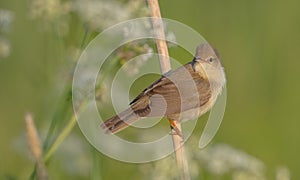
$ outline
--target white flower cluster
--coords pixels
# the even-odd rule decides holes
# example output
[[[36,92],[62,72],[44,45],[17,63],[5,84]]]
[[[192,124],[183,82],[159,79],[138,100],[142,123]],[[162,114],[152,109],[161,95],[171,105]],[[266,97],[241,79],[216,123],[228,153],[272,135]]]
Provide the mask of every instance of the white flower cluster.
[[[72,5],[70,1],[63,2],[60,0],[32,0],[30,6],[30,11],[29,16],[30,14],[31,19],[37,20],[41,20],[42,28],[44,30],[52,29],[50,27],[54,28],[55,31],[61,36],[62,36],[68,33],[69,29],[68,25],[69,15],[71,11],[71,7]]]
[[[241,150],[236,149],[231,146],[227,144],[213,144],[202,150],[201,150],[195,146],[185,146],[190,175],[192,179],[227,179],[229,178],[235,180],[266,180],[265,166],[263,162],[255,157],[252,156]],[[170,156],[160,160],[153,163],[140,165],[140,171],[149,179],[177,179],[178,177],[176,163],[174,157]],[[284,166],[281,166],[276,169],[276,180],[290,180],[290,172],[288,168]],[[190,140],[196,143],[191,144],[197,144],[195,140]]]
[[[30,8],[30,15],[33,19],[37,19],[40,18],[46,21],[55,21],[62,17],[63,16],[69,13],[71,9],[71,5],[70,2],[62,2],[59,0],[32,0]]]
[[[77,13],[82,20],[86,23],[91,30],[99,31],[109,26],[131,18],[135,18],[139,16],[144,16],[148,14],[148,10],[144,1],[136,0],[130,0],[124,3],[114,0],[107,1],[103,0],[75,0],[73,4],[73,11]]]
[[[257,179],[264,179],[264,164],[258,159],[244,152],[245,151],[238,150],[226,144],[215,144],[208,147],[203,150],[199,151],[199,153],[195,153],[194,156],[201,164],[206,170],[213,174],[218,175],[223,175],[227,173],[233,173],[233,179],[248,179],[243,177],[249,177]]]
[[[0,9],[0,59],[5,58],[9,56],[11,52],[11,46],[10,42],[6,36],[5,34],[9,33],[11,29],[11,25],[14,18],[14,14],[12,11],[4,9]]]
[[[145,2],[138,0],[130,0],[126,2],[122,2],[114,0],[107,1],[105,0],[70,0],[66,1],[58,0],[31,0],[30,13],[30,17],[33,19],[39,19],[43,22],[46,29],[50,28],[49,27],[49,22],[55,25],[56,30],[63,35],[67,33],[69,29],[68,24],[69,19],[70,21],[70,15],[71,13],[75,14],[79,17],[89,30],[94,31],[100,31],[109,26],[125,20],[139,16],[146,16],[148,12]]]

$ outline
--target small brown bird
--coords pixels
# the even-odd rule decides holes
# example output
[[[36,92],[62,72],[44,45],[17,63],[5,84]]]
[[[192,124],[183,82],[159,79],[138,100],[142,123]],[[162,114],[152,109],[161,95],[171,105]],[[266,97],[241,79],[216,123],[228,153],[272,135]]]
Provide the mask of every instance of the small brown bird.
[[[159,117],[166,116],[170,122],[171,127],[175,130],[178,135],[182,135],[173,121],[193,119],[202,115],[211,109],[226,82],[224,70],[220,62],[220,58],[217,52],[208,44],[200,44],[197,48],[195,57],[192,61],[180,67],[174,71],[169,72],[153,83],[136,97],[130,104],[129,108],[107,120],[100,126],[108,132],[115,133],[120,131],[144,117]]]

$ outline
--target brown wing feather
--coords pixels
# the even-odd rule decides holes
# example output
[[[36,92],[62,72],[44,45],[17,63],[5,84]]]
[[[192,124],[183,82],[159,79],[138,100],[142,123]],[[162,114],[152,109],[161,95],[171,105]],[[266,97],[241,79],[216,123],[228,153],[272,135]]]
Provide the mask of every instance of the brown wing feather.
[[[151,116],[161,116],[175,114],[194,108],[198,107],[204,104],[208,101],[211,96],[210,87],[209,82],[203,78],[197,73],[195,73],[191,63],[189,63],[184,66],[167,75],[166,77],[163,77],[153,83],[141,93],[130,103],[132,109],[138,116],[142,117]]]

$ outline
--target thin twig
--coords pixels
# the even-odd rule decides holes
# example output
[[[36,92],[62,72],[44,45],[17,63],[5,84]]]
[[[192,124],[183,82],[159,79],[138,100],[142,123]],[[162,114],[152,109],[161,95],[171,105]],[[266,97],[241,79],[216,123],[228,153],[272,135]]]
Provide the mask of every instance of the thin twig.
[[[163,24],[161,17],[160,9],[159,5],[158,0],[147,0],[151,13],[152,17],[152,22],[153,30],[156,36],[156,44],[159,56],[160,61],[160,65],[162,74],[164,74],[170,71],[171,69],[167,45],[165,40],[165,36]],[[183,144],[184,140],[183,137],[181,137],[175,133],[172,133],[173,146],[174,146],[176,161],[179,173],[181,180],[189,180],[190,178],[188,168],[187,158],[186,158]],[[179,121],[174,121],[175,124],[180,131],[181,131],[181,125]]]

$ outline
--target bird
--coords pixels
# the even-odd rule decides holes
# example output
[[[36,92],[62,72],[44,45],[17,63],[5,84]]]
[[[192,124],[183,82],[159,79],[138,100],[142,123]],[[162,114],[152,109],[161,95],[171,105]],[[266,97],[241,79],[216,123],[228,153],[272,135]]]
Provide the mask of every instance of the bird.
[[[219,53],[207,43],[203,43],[196,47],[196,52],[194,58],[186,64],[173,71],[169,71],[142,91],[137,97],[132,100],[127,109],[110,118],[103,122],[100,126],[105,132],[114,134],[124,129],[133,123],[143,118],[150,117],[161,117],[166,116],[170,123],[170,127],[174,130],[177,135],[182,136],[182,132],[177,127],[175,121],[183,121],[197,118],[207,112],[212,108],[226,83],[226,79],[224,69],[222,65]]]

